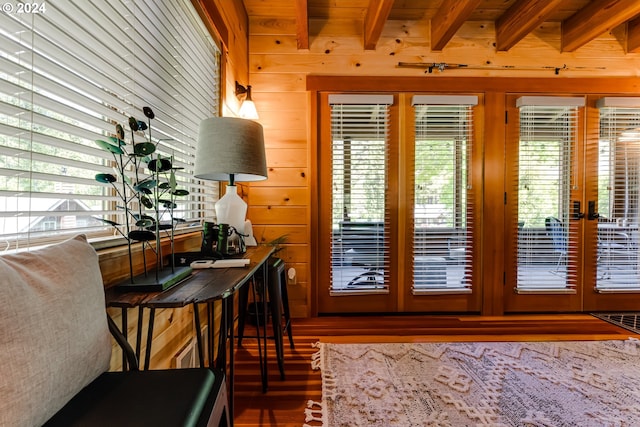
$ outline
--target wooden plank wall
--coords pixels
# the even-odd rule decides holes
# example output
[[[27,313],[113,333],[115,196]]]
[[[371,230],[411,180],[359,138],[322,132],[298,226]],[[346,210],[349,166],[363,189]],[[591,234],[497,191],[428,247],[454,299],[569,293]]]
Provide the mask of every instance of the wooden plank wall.
[[[251,185],[248,190],[249,216],[259,239],[265,241],[283,234],[290,235],[283,255],[288,264],[297,270],[297,283],[289,286],[290,304],[295,317],[313,316],[313,298],[314,286],[312,273],[313,257],[312,200],[317,157],[314,151],[311,125],[314,111],[306,84],[309,75],[362,76],[409,76],[429,78],[452,77],[541,77],[556,78],[551,69],[527,68],[532,64],[553,67],[569,64],[572,68],[557,78],[616,76],[635,77],[640,66],[640,55],[626,53],[616,33],[606,34],[572,53],[560,53],[560,24],[544,24],[508,52],[495,52],[495,28],[493,22],[465,23],[442,52],[430,52],[428,21],[387,21],[375,51],[364,51],[362,17],[358,8],[332,7],[330,19],[309,19],[309,50],[297,49],[295,2],[280,0],[244,0],[248,16],[248,80],[252,86],[254,99],[264,128],[270,178],[263,183]],[[396,66],[399,61],[445,62],[523,67],[512,70],[448,70],[444,73],[427,75],[421,70],[401,69]],[[230,17],[234,14],[228,2],[219,2],[225,16]],[[242,74],[244,70],[227,69],[228,74]],[[241,40],[244,34],[234,32],[233,40]],[[483,302],[489,308],[497,302],[493,300]],[[240,28],[237,24],[231,23],[228,28]]]
[[[252,222],[254,234],[259,243],[268,243],[284,236],[285,241],[277,255],[285,260],[288,268],[295,268],[297,280],[289,285],[290,306],[294,317],[305,317],[309,315],[308,305],[310,252],[309,171],[310,158],[307,146],[309,121],[306,109],[308,105],[304,73],[293,77],[286,75],[271,75],[268,85],[264,85],[249,72],[249,34],[250,20],[240,2],[215,0],[212,5],[204,1],[203,10],[217,10],[228,37],[222,41],[223,58],[223,115],[235,116],[240,104],[234,95],[235,81],[243,85],[251,84],[260,117],[258,121],[264,128],[266,153],[269,177],[267,181],[242,185],[242,195],[249,205],[247,216]],[[295,26],[287,24],[286,32],[293,31],[293,44],[295,48]],[[292,12],[293,2],[285,2],[284,8]],[[271,12],[277,13],[278,7]]]

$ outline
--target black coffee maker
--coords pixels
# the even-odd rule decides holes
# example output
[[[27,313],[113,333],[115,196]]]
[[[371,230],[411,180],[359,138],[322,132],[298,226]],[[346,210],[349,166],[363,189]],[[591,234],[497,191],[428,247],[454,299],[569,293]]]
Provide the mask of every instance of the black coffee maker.
[[[235,228],[227,224],[217,224],[210,222],[203,223],[203,237],[201,249],[201,254],[204,256],[220,257],[221,258],[239,254],[246,252],[246,246],[244,240],[244,236],[238,232]]]
[[[230,256],[240,254],[246,252],[246,248],[243,235],[238,232],[235,228],[227,224],[219,224],[217,248],[218,252],[225,256]]]
[[[212,257],[216,255],[218,245],[219,225],[215,223],[211,222],[204,222],[203,227],[203,235],[201,249],[201,254],[205,256],[210,256]]]

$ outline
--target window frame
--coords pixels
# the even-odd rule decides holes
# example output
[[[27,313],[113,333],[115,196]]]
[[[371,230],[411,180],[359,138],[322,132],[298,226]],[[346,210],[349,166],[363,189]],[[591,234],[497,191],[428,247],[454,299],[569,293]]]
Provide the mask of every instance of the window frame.
[[[191,231],[206,217],[212,217],[214,203],[218,196],[218,183],[195,180],[191,175],[199,121],[207,117],[219,115],[221,108],[220,80],[221,70],[221,50],[217,41],[212,38],[191,2],[187,0],[172,3],[158,2],[153,9],[140,0],[126,4],[113,0],[97,5],[86,3],[72,14],[64,5],[48,4],[46,13],[25,15],[5,14],[0,18],[4,24],[0,36],[25,52],[0,51],[0,59],[7,67],[0,78],[5,91],[0,91],[0,109],[5,111],[4,119],[0,115],[0,136],[4,141],[22,133],[29,149],[7,146],[0,141],[0,153],[6,159],[19,157],[28,158],[27,170],[13,169],[6,164],[0,171],[0,176],[28,175],[30,181],[27,193],[29,201],[56,196],[56,191],[39,192],[32,187],[35,177],[74,184],[96,182],[87,172],[80,178],[38,173],[31,166],[34,161],[57,163],[62,168],[82,168],[112,174],[113,159],[93,142],[115,135],[115,124],[121,124],[126,130],[126,139],[130,141],[128,119],[146,120],[142,111],[143,106],[150,106],[155,113],[153,132],[137,132],[136,143],[148,139],[156,144],[160,153],[174,157],[178,182],[191,193],[183,202],[187,222],[182,227],[186,233]],[[73,234],[84,233],[100,247],[124,244],[112,226],[102,223],[96,226],[75,228],[55,233],[39,233],[16,228],[12,233],[0,230],[6,241],[6,250],[18,250],[63,240]],[[102,191],[90,197],[104,207],[89,214],[117,222],[121,214],[115,189],[102,185]],[[62,154],[56,157],[34,151],[33,144],[38,142],[78,151],[97,160],[88,163],[84,160],[73,160]],[[3,217],[38,216],[38,212],[21,208],[16,202],[23,198],[20,188],[0,187],[0,195],[16,198],[14,210],[4,208]],[[57,139],[40,131],[48,126],[60,132],[68,132],[68,137]],[[104,55],[104,64],[92,63],[79,52],[84,51],[93,55]],[[47,53],[54,45],[65,62]],[[22,125],[10,117],[29,117]],[[66,214],[42,211],[41,214],[62,217]],[[193,60],[193,51],[207,58],[202,60]],[[10,88],[24,92],[11,98]],[[102,26],[121,29],[117,31],[101,31]],[[67,24],[79,19],[85,27]],[[115,63],[108,70],[105,65],[110,61]],[[18,79],[10,70],[21,73]]]

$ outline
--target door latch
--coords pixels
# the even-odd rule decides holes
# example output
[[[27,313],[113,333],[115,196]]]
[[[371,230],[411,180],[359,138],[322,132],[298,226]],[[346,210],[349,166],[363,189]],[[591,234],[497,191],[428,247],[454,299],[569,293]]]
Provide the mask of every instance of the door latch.
[[[573,201],[573,219],[578,220],[584,218],[585,214],[581,212],[581,202],[576,200],[577,201]]]
[[[594,220],[599,218],[599,213],[596,212],[596,205],[595,201],[588,201],[588,214],[587,219],[590,220]]]

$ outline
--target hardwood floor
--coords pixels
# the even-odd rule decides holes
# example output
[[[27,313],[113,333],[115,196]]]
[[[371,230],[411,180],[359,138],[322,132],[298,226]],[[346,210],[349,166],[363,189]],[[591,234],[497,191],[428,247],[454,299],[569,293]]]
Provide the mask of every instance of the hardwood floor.
[[[311,356],[317,350],[311,346],[316,342],[414,342],[457,341],[513,341],[625,339],[630,336],[637,336],[631,332],[589,315],[521,315],[492,317],[470,316],[341,316],[304,319],[293,319],[293,328],[295,349],[291,349],[285,340],[285,380],[281,380],[276,363],[273,341],[268,342],[268,358],[269,385],[267,393],[262,393],[259,370],[256,339],[245,338],[236,353],[235,398],[235,425],[239,427],[271,426],[286,427],[301,427],[305,421],[304,411],[308,400],[321,401],[321,380],[320,373],[311,369]]]

